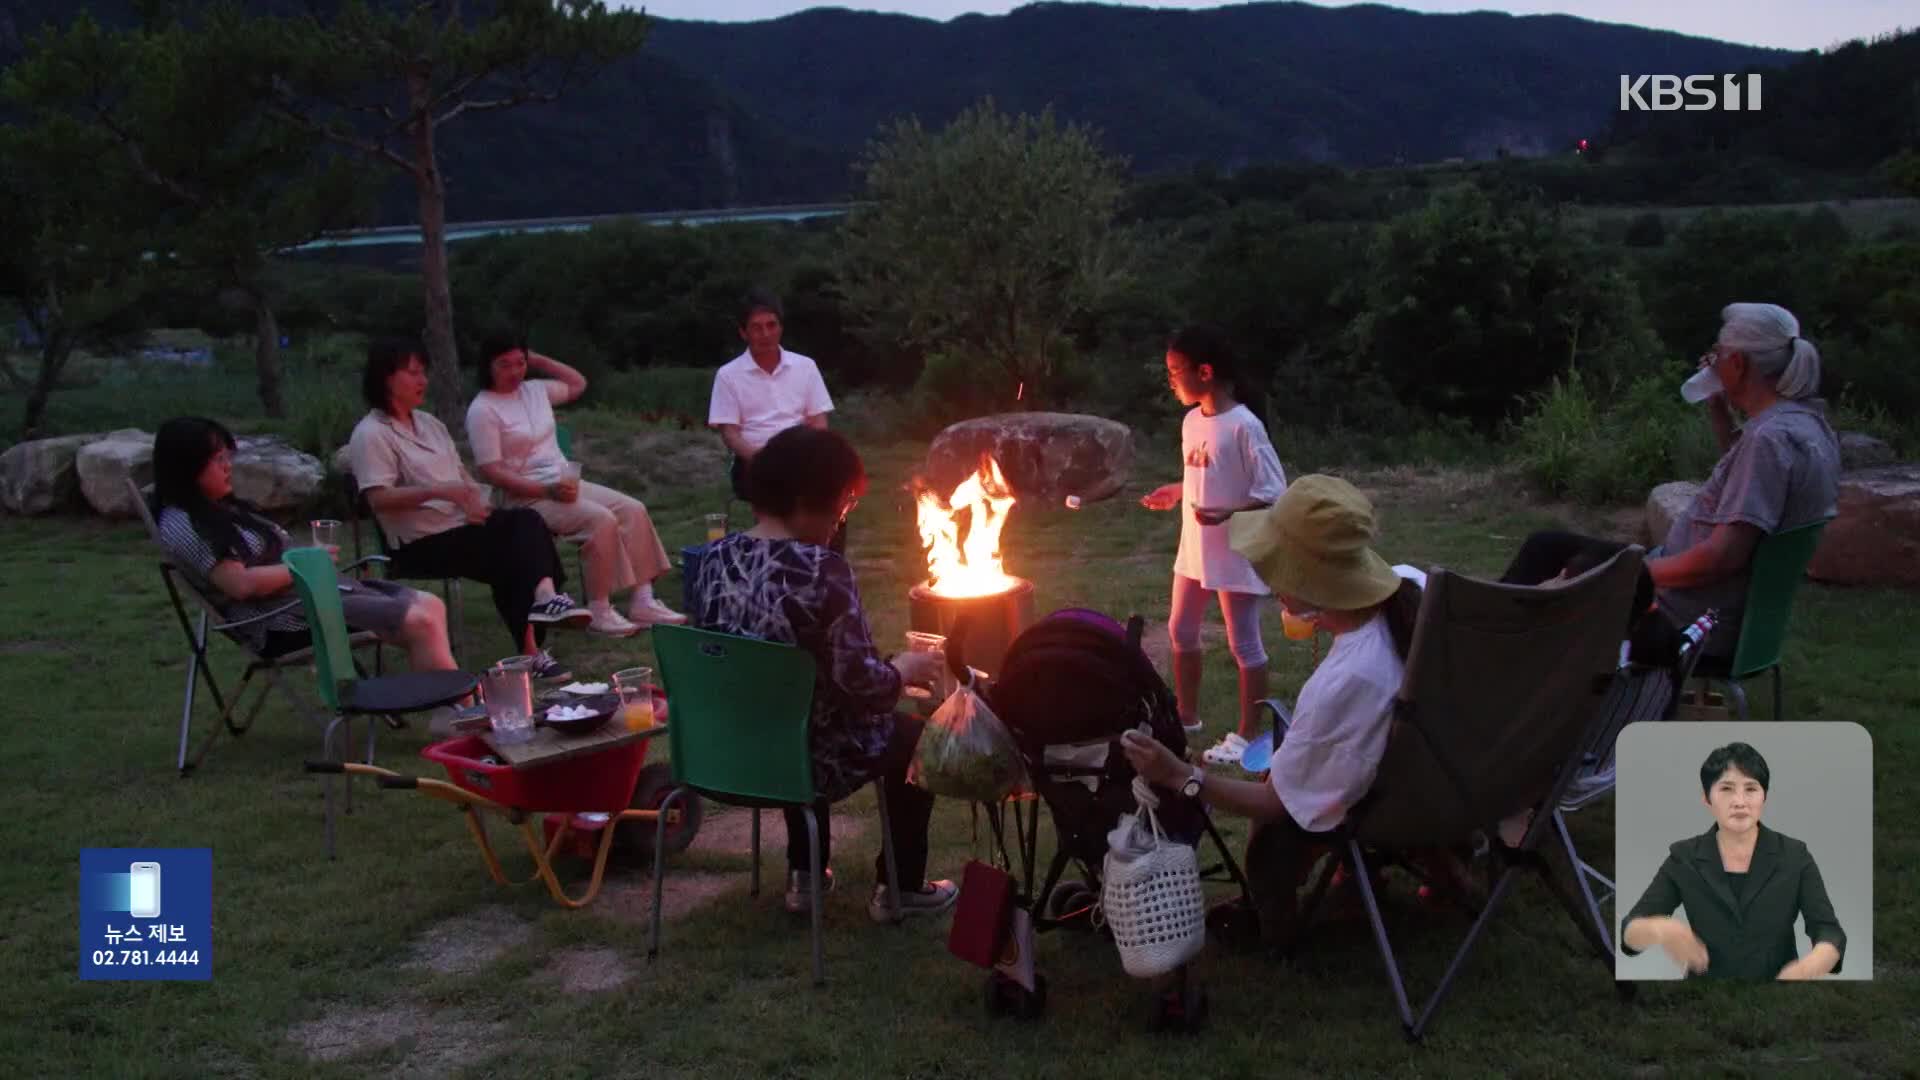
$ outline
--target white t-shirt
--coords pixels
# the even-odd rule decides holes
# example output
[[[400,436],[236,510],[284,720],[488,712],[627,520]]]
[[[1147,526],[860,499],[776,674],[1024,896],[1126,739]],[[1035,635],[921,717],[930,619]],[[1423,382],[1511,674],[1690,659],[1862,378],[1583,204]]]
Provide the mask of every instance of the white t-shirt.
[[[739,425],[743,439],[756,452],[778,432],[800,424],[809,416],[833,411],[834,406],[815,362],[809,357],[785,350],[772,373],[762,370],[747,351],[717,370],[710,401],[709,426]]]
[[[527,379],[510,395],[483,390],[470,404],[466,418],[468,438],[476,467],[499,463],[517,475],[537,483],[548,484],[560,481],[566,462],[556,439],[557,426],[551,403],[554,380]]]
[[[1269,591],[1245,558],[1231,549],[1228,525],[1203,526],[1193,517],[1193,508],[1222,509],[1254,502],[1270,504],[1279,498],[1287,486],[1285,474],[1263,424],[1243,405],[1236,406],[1209,418],[1198,405],[1187,413],[1182,426],[1183,481],[1180,541],[1173,572],[1200,582],[1207,589],[1266,595]]]
[[[1395,699],[1404,677],[1404,663],[1397,652],[1384,614],[1377,614],[1364,626],[1336,637],[1330,651],[1303,686],[1295,705],[1293,718],[1271,760],[1270,782],[1287,810],[1302,829],[1313,832],[1329,831],[1343,822],[1349,809],[1369,792],[1387,745]],[[1424,586],[1425,574],[1412,566],[1394,566],[1395,573]]]

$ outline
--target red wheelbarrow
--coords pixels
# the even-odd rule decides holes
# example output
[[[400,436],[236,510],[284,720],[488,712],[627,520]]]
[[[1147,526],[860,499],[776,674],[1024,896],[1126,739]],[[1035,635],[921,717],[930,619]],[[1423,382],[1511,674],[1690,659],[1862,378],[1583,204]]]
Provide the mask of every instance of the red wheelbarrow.
[[[420,753],[446,770],[447,780],[417,777],[358,762],[307,762],[307,771],[369,775],[383,788],[415,790],[458,807],[495,883],[524,884],[539,878],[557,902],[571,909],[590,904],[600,889],[610,854],[617,844],[634,855],[651,855],[660,811],[656,808],[672,787],[669,765],[645,765],[648,743],[668,729],[662,724],[631,732],[618,719],[587,734],[569,734],[542,728],[531,743],[494,747],[480,734],[463,735],[427,746]],[[479,813],[483,810],[499,813],[518,828],[536,869],[532,877],[509,879],[494,852]],[[569,896],[552,868],[555,856],[570,851],[593,859],[591,878],[583,894]],[[697,799],[667,812],[669,852],[684,849],[698,831],[701,814]],[[544,815],[544,839],[536,833],[535,820]]]

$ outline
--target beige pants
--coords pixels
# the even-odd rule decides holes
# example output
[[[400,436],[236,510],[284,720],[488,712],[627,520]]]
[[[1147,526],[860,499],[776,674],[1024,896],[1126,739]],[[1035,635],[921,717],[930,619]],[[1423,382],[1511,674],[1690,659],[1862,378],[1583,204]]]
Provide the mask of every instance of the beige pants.
[[[611,561],[616,575],[608,593],[616,593],[642,583],[650,583],[670,569],[669,557],[642,502],[610,488],[583,480],[577,499],[569,504],[545,499],[515,502],[537,511],[556,537],[581,542],[588,567],[594,566],[602,544],[618,544]]]

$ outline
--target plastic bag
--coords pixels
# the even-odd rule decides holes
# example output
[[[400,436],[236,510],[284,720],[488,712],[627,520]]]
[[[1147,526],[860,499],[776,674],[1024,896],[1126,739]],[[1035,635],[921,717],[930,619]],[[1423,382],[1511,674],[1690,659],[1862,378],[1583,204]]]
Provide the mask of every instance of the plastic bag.
[[[1022,789],[1027,775],[1016,743],[983,699],[968,685],[954,691],[928,721],[919,740],[908,776],[909,781],[936,795],[978,802],[997,802]]]

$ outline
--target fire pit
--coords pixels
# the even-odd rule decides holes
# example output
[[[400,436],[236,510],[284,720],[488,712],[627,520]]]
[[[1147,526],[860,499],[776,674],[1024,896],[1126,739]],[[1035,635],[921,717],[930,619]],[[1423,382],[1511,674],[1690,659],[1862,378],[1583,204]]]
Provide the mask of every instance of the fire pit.
[[[1001,560],[1000,537],[1007,515],[1016,501],[997,464],[990,456],[983,456],[979,469],[944,498],[932,490],[922,491],[917,498],[917,522],[928,560],[929,579],[912,587],[909,594],[910,624],[915,631],[949,635],[961,617],[969,619],[962,655],[967,665],[989,674],[996,673],[1012,640],[1033,621],[1033,585],[1029,580],[1005,573]]]

